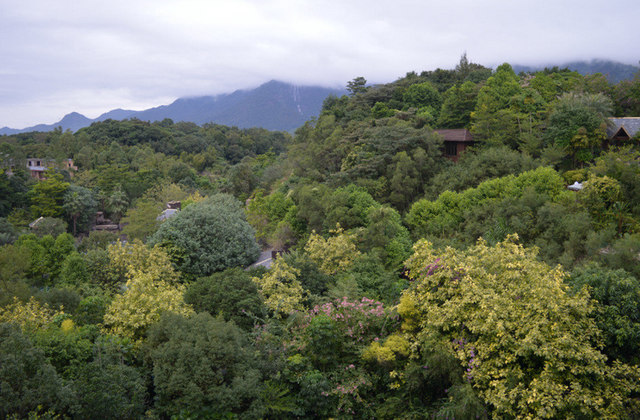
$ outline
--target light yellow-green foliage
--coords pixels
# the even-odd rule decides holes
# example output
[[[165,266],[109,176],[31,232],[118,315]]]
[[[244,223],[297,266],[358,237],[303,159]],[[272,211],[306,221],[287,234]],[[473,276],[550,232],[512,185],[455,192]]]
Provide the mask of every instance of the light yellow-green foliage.
[[[167,202],[172,201],[183,201],[189,197],[189,193],[180,186],[172,183],[170,184],[159,185],[149,190],[144,194],[143,198],[152,200],[164,206]]]
[[[304,290],[297,278],[300,274],[300,270],[290,266],[281,259],[277,258],[274,262],[269,271],[261,278],[253,277],[252,279],[256,284],[264,300],[265,305],[279,317],[284,316],[296,310],[303,310]]]
[[[203,196],[197,191],[190,195],[181,202],[181,209],[183,210],[190,205],[198,203],[206,199],[207,197],[208,196]]]
[[[148,248],[138,240],[130,244],[123,244],[119,242],[109,247],[109,253],[112,264],[119,268],[124,269],[127,277],[126,289],[124,293],[116,297],[107,309],[104,319],[104,323],[106,332],[137,340],[142,339],[147,328],[152,324],[158,321],[164,312],[170,312],[186,315],[193,314],[193,309],[183,301],[184,287],[177,283],[179,276],[172,267],[169,257],[160,247]]]
[[[622,199],[622,190],[620,184],[616,179],[606,176],[598,177],[590,174],[581,193],[586,196],[586,202],[591,203],[601,200],[606,205],[610,205]]]
[[[413,351],[419,351],[421,343],[439,341],[457,357],[466,372],[464,376],[493,409],[496,418],[532,419],[537,418],[573,418],[578,411],[588,418],[621,418],[628,394],[638,388],[639,368],[618,364],[606,365],[606,357],[591,344],[597,342],[598,332],[593,321],[588,316],[592,309],[586,291],[569,296],[564,280],[565,274],[559,267],[552,268],[536,259],[536,253],[516,244],[517,237],[512,236],[492,248],[482,241],[466,251],[451,249],[437,252],[428,241],[419,241],[414,247],[414,255],[406,262],[415,285],[406,291],[398,309],[405,322],[405,329],[411,338]]]
[[[161,247],[157,246],[150,248],[146,246],[139,240],[135,240],[126,244],[119,241],[108,246],[109,258],[113,268],[118,271],[124,271],[127,278],[130,279],[138,273],[142,272],[150,274],[155,279],[162,280],[171,284],[175,283],[179,279],[179,275],[173,268],[169,257]]]
[[[139,199],[135,207],[129,209],[122,221],[125,226],[122,233],[126,235],[131,239],[136,239],[145,241],[149,237],[156,231],[161,222],[156,219],[162,211],[162,205],[153,201],[144,199]]]
[[[423,236],[429,235],[454,234],[464,219],[465,212],[489,202],[510,197],[521,198],[526,190],[532,189],[539,194],[545,194],[553,201],[559,199],[565,190],[564,180],[556,171],[548,167],[539,167],[534,170],[521,173],[517,176],[511,175],[482,182],[477,188],[470,188],[461,192],[443,191],[437,200],[431,201],[425,199],[417,201],[411,208],[407,216],[407,222],[413,229],[416,234]]]
[[[363,353],[363,359],[369,361],[374,360],[381,364],[386,364],[396,361],[396,354],[405,357],[410,354],[410,344],[406,338],[396,334],[388,337],[382,344],[378,341],[374,341]]]
[[[578,170],[573,170],[567,171],[562,174],[563,179],[569,184],[573,184],[575,182],[580,182],[584,181],[587,175],[587,171],[584,169],[576,169]]]
[[[62,321],[60,328],[62,332],[67,333],[72,332],[75,328],[75,323],[70,319],[66,319]]]
[[[17,323],[23,330],[34,331],[48,327],[53,321],[56,316],[64,314],[64,312],[50,309],[46,304],[42,305],[32,296],[30,300],[26,303],[21,301],[16,297],[13,303],[0,309],[0,323]]]
[[[137,201],[135,206],[129,209],[122,221],[126,225],[123,229],[123,233],[129,236],[130,239],[138,239],[145,241],[156,232],[161,223],[156,220],[165,207],[167,202],[172,201],[183,201],[182,208],[201,200],[198,193],[190,195],[178,185],[174,184],[165,184],[156,186],[150,189]]]
[[[401,296],[399,305],[397,306],[397,310],[403,321],[402,324],[402,330],[406,332],[415,332],[419,330],[420,326],[420,313],[417,306],[417,302],[413,299],[411,293],[405,293]]]
[[[330,232],[335,236],[325,239],[313,231],[305,247],[305,251],[309,254],[310,258],[317,264],[319,269],[322,273],[330,275],[340,271],[347,270],[361,253],[356,248],[354,241],[354,235],[346,234],[338,223],[336,230]]]

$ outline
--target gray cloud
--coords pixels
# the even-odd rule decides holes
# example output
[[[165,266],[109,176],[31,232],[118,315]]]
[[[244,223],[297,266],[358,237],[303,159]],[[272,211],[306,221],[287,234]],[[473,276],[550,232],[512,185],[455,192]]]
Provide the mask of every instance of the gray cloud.
[[[232,1],[192,0],[183,1],[157,0],[93,2],[30,0],[7,0],[0,3],[0,55],[0,126],[22,127],[39,123],[53,123],[72,110],[94,117],[116,107],[140,109],[167,103],[180,96],[214,94],[252,87],[272,79],[297,83],[342,86],[353,77],[362,76],[375,83],[393,81],[407,72],[454,67],[464,50],[474,62],[493,66],[506,61],[521,64],[561,63],[579,59],[606,58],[637,65],[640,38],[619,32],[620,16],[637,16],[640,4],[632,0],[589,1],[549,0],[448,0],[400,0],[393,2],[305,0],[236,0]]]

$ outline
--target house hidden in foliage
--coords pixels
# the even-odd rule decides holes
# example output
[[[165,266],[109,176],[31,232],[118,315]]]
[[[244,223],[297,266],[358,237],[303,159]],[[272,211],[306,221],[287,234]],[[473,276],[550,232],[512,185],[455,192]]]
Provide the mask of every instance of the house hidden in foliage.
[[[104,231],[117,231],[121,228],[118,224],[114,224],[111,220],[104,217],[104,213],[102,211],[98,211],[96,214],[92,230],[97,231],[95,230]]]
[[[56,167],[60,167],[65,170],[69,171],[70,175],[73,176],[73,171],[77,171],[77,166],[74,166],[72,159],[64,159],[60,165],[53,159],[29,158],[27,160],[27,166],[29,173],[31,177],[40,180],[44,180],[44,172],[48,169]]]
[[[461,153],[475,143],[469,130],[465,129],[438,129],[434,131],[442,136],[444,140],[444,151],[443,156],[455,162],[457,162]]]
[[[45,217],[42,216],[32,222],[28,225],[33,231],[37,231],[45,222]],[[60,225],[64,223],[61,219],[58,219],[48,218],[50,227],[55,227]]]
[[[623,118],[611,118],[609,119],[612,124],[607,128],[607,139],[611,145],[629,144],[632,139],[637,138],[640,127],[640,118],[636,117],[625,117]]]
[[[176,215],[181,209],[181,202],[179,201],[171,201],[167,203],[166,204],[166,209],[155,219],[158,221],[163,221],[167,219]]]
[[[32,229],[37,229],[38,225],[41,223],[44,218],[42,216],[37,219],[29,224],[28,226]]]

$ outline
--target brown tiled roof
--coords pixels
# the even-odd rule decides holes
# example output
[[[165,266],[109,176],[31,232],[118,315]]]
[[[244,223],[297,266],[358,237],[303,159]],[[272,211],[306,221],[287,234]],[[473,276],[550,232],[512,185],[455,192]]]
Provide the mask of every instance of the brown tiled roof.
[[[472,142],[473,138],[469,130],[465,129],[436,129],[435,132],[443,136],[445,143],[446,141],[465,142]]]

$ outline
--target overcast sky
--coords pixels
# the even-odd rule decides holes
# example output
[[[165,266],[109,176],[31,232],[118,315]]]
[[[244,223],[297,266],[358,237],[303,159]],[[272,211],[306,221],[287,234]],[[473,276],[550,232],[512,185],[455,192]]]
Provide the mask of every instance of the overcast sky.
[[[108,0],[0,0],[0,127],[22,128],[40,123],[52,124],[74,110],[92,119],[114,108],[139,110],[173,102],[177,97],[225,93],[244,88],[252,88],[273,79],[300,84],[343,86],[354,77],[363,76],[371,83],[391,82],[411,71],[454,68],[465,50],[470,60],[491,67],[506,62],[513,64],[560,64],[574,60],[609,59],[637,65],[640,58],[640,39],[634,23],[640,15],[640,0],[317,0]]]

